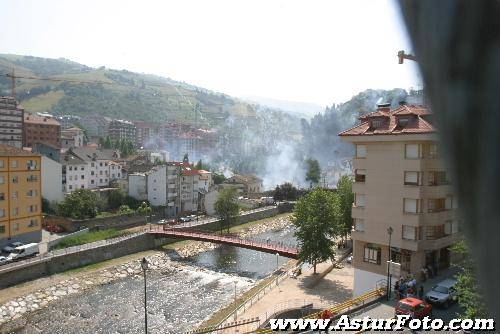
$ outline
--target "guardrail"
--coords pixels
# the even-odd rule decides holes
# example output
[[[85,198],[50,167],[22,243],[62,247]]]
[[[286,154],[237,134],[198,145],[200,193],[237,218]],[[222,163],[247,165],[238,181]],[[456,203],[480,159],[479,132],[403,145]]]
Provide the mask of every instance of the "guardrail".
[[[96,241],[96,242],[89,243],[53,251],[40,255],[23,260],[10,263],[0,266],[0,273],[11,271],[31,265],[35,263],[45,262],[50,260],[55,257],[62,256],[79,252],[83,250],[93,249],[101,247],[106,245],[115,244],[138,236],[147,233],[148,229],[147,228],[137,232],[114,238]]]

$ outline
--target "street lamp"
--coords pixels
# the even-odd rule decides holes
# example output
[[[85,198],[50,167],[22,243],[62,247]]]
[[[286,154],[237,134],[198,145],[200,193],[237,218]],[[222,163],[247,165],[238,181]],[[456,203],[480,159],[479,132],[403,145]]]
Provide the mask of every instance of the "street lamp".
[[[387,230],[387,232],[389,236],[389,253],[388,251],[389,256],[387,264],[387,284],[386,282],[387,288],[387,300],[390,300],[390,295],[391,289],[390,284],[391,286],[390,277],[390,273],[391,253],[391,237],[393,232],[393,228],[391,227],[390,226]]]
[[[148,329],[147,322],[147,298],[146,279],[146,272],[148,268],[148,262],[144,256],[141,262],[141,267],[143,271],[144,279],[144,307],[145,327],[145,333],[147,334],[148,331],[146,330]]]
[[[279,253],[276,253],[276,285],[277,285],[280,292],[281,292],[279,288],[279,277],[278,273],[279,267]]]

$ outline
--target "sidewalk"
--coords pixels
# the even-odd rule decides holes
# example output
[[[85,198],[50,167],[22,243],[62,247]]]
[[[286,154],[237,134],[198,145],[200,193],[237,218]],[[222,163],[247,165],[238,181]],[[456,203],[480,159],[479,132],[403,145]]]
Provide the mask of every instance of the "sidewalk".
[[[317,274],[312,273],[314,272],[313,267],[303,270],[302,274],[296,279],[289,277],[283,281],[276,287],[261,299],[251,306],[244,314],[239,316],[239,319],[247,319],[255,317],[266,318],[277,312],[300,305],[313,304],[313,308],[324,308],[352,298],[353,280],[353,269],[351,265],[343,262],[340,268],[335,268],[318,281],[318,277],[323,273],[330,268],[332,263],[329,261],[317,265]]]

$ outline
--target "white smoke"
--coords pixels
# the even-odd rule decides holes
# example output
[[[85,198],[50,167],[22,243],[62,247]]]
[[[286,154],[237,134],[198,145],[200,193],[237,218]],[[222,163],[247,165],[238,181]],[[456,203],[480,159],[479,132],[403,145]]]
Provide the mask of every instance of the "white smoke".
[[[296,186],[306,186],[305,175],[305,171],[301,159],[297,157],[296,151],[294,145],[286,143],[277,143],[277,154],[269,156],[266,161],[265,171],[262,175],[263,179],[263,185],[265,190],[270,190],[285,182],[289,182]]]

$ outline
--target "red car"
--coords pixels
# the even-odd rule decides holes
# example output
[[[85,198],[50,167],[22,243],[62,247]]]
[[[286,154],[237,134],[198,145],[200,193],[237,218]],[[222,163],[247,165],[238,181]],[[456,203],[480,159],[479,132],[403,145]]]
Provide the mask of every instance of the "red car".
[[[432,317],[432,305],[429,304],[417,298],[408,297],[400,300],[397,304],[395,308],[395,315],[410,315],[411,318],[421,319],[427,316]]]

